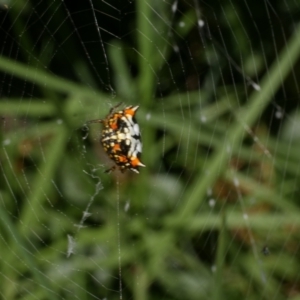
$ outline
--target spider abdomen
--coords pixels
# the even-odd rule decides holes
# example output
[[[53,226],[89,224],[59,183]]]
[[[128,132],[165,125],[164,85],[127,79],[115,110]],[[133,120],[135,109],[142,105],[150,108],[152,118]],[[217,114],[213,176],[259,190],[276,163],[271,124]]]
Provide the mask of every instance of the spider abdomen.
[[[135,118],[135,114],[138,107],[129,106],[122,110],[109,115],[102,122],[104,125],[102,132],[101,142],[104,149],[112,160],[118,165],[121,171],[129,169],[139,174],[138,168],[145,165],[141,163],[140,159],[142,151],[142,146],[140,130]]]

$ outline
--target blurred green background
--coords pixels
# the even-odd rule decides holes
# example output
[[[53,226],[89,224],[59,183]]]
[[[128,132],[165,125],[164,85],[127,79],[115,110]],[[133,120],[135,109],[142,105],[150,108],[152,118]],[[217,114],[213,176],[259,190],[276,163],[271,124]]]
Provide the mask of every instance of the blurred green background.
[[[0,295],[1,299],[206,299],[300,299],[300,203],[300,121],[299,108],[300,4],[296,1],[182,1],[109,1],[1,0],[0,5],[0,94],[1,136],[0,159],[1,172],[0,191]],[[142,132],[143,146],[142,162],[147,166],[139,173],[103,173],[114,164],[108,159],[99,142],[102,127],[97,124],[86,126],[86,121],[106,117],[110,108],[119,103],[141,106],[136,116]]]

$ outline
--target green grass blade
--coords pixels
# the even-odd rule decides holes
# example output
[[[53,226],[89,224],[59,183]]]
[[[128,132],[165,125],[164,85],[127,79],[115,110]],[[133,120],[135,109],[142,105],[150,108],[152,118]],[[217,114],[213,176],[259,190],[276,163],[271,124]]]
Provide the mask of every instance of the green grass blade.
[[[194,212],[205,197],[207,189],[211,187],[216,179],[220,176],[222,171],[224,171],[226,164],[232,152],[232,149],[238,147],[243,139],[245,132],[245,124],[250,127],[260,115],[264,109],[272,99],[276,90],[278,90],[282,83],[293,67],[300,55],[300,27],[297,27],[289,42],[276,61],[271,67],[261,82],[261,90],[253,93],[249,99],[249,103],[238,115],[239,121],[230,128],[229,129],[222,146],[217,148],[216,152],[203,168],[208,171],[204,174],[202,170],[197,175],[194,183],[187,192],[186,200],[182,205],[178,207],[178,212],[174,216],[174,218],[187,218]]]

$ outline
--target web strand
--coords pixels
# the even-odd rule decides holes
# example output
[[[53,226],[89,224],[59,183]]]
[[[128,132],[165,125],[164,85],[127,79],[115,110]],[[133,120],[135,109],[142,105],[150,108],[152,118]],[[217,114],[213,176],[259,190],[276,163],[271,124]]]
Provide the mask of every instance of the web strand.
[[[118,255],[119,273],[119,288],[120,300],[123,299],[122,280],[122,269],[121,250],[121,239],[120,220],[120,200],[119,181],[119,177],[117,177],[116,184],[117,188],[116,193],[117,191],[117,237],[118,251]]]

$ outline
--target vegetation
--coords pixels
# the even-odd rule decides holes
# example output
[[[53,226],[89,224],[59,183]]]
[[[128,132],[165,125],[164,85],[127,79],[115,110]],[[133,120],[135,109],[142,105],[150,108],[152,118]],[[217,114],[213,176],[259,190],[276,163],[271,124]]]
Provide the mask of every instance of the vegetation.
[[[73,3],[54,1],[16,1],[1,3],[0,77],[1,144],[0,153],[1,178],[0,185],[0,249],[1,299],[134,299],[138,300],[165,299],[300,299],[300,279],[299,134],[296,130],[299,126],[299,91],[297,63],[300,53],[300,27],[296,25],[299,8],[293,1],[285,1],[285,8],[279,0],[274,2],[271,10],[255,0],[250,8],[240,1],[213,1],[209,4],[192,2],[143,1],[129,2],[80,1]],[[85,125],[86,121],[105,117],[111,107],[120,102],[140,106],[137,117],[142,132],[144,168],[138,174],[113,172],[109,174],[103,172],[113,164],[106,156],[99,142],[101,125]]]

